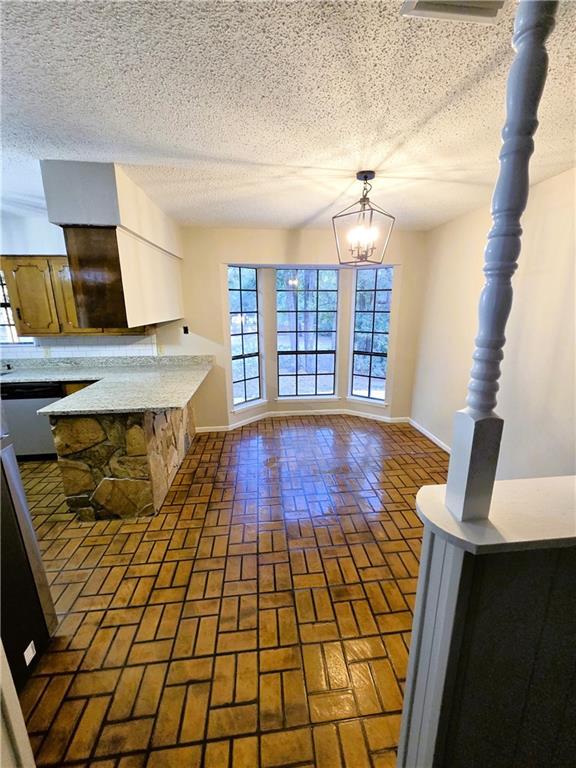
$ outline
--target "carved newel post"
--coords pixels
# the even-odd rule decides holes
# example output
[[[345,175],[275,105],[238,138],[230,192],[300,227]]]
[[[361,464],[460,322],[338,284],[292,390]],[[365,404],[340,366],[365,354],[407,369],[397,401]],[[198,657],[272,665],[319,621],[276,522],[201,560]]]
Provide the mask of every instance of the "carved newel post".
[[[534,0],[524,0],[519,3],[512,43],[516,53],[509,75],[506,96],[506,120],[502,135],[503,143],[500,155],[500,170],[493,196],[492,211],[493,225],[488,235],[484,271],[486,278],[479,305],[479,324],[465,409],[456,413],[446,495],[446,505],[457,519],[463,521],[488,517],[504,421],[493,412],[497,402],[498,382],[505,341],[505,329],[512,303],[511,279],[516,269],[521,246],[521,216],[526,206],[529,186],[529,161],[534,149],[533,136],[538,126],[537,111],[546,79],[548,59],[545,42],[553,28],[557,3]]]
[[[512,301],[511,281],[520,251],[520,219],[528,197],[528,168],[547,67],[546,40],[553,28],[557,2],[520,0],[513,39],[516,55],[509,75],[506,98],[507,110],[499,172],[492,205],[493,223],[485,253],[486,282],[480,299],[479,324],[466,408],[457,414],[447,485],[421,487],[416,498],[417,513],[425,524],[397,762],[398,768],[517,768],[532,766],[559,768],[574,764],[576,693],[574,681],[576,634],[576,538],[575,477],[535,478],[494,482],[503,423],[494,412],[506,324]]]

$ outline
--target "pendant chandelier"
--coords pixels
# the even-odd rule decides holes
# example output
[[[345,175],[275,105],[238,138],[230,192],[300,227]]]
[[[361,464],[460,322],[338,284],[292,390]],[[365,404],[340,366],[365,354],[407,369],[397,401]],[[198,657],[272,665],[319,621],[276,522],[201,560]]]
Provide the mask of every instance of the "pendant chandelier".
[[[372,187],[369,182],[375,178],[375,172],[366,170],[357,172],[356,178],[363,183],[362,197],[355,203],[334,216],[332,221],[339,261],[342,264],[360,266],[367,264],[381,264],[386,250],[395,219],[396,218],[371,202],[368,195]]]

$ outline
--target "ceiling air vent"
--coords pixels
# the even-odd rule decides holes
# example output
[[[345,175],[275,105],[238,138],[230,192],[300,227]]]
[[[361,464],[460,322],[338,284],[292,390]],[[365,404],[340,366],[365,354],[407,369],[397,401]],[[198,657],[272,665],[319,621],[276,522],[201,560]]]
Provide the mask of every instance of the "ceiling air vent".
[[[402,16],[429,18],[456,21],[463,21],[487,24],[495,23],[498,15],[504,4],[504,0],[404,0],[400,11]]]

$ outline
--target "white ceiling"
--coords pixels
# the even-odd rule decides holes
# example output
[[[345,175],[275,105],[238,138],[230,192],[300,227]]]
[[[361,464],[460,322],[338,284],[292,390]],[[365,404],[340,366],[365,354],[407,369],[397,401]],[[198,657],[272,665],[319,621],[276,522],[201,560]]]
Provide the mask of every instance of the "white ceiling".
[[[44,205],[37,158],[118,161],[158,205],[181,221],[192,224],[279,227],[321,226],[360,193],[353,173],[362,167],[378,170],[372,199],[396,215],[402,228],[428,228],[489,201],[496,174],[506,77],[512,58],[510,43],[515,3],[509,0],[496,26],[401,18],[401,0],[356,2],[180,0],[124,2],[19,2],[2,3],[3,70],[2,74],[4,170],[3,179],[4,205],[9,209],[39,210]],[[542,105],[531,176],[535,182],[574,165],[574,40],[576,36],[576,2],[561,2],[557,24],[549,45],[550,70]]]

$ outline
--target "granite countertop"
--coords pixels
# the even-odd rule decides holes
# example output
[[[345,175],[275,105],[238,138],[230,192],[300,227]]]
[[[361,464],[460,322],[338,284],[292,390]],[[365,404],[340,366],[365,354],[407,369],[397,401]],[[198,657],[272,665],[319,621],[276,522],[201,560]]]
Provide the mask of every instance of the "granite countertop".
[[[62,360],[29,361],[29,368],[20,361],[15,369],[2,375],[1,383],[79,382],[94,381],[94,383],[39,410],[39,413],[50,415],[82,415],[100,413],[117,413],[155,411],[184,407],[195,393],[214,365],[209,357],[166,357],[143,361],[133,357],[129,363],[124,359],[121,364],[117,359],[108,359],[107,363],[101,360],[82,363],[79,359],[70,364]]]

